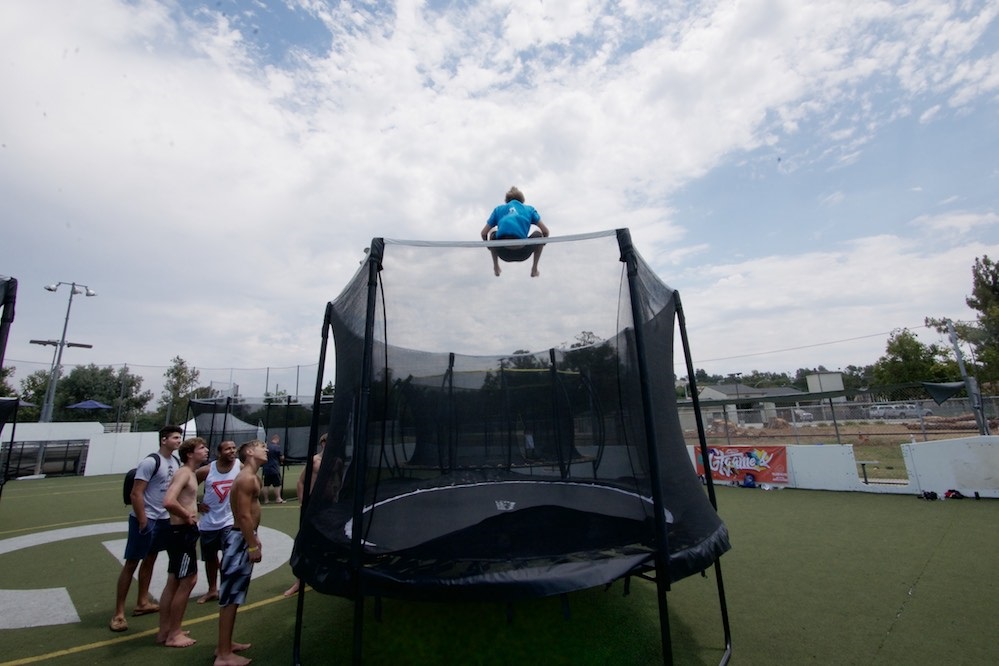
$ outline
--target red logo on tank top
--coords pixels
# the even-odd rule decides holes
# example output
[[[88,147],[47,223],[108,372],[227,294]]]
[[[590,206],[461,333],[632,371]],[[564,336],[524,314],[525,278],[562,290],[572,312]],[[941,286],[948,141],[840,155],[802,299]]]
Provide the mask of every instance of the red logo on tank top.
[[[219,501],[224,502],[228,496],[234,480],[220,480],[212,483],[211,486]]]

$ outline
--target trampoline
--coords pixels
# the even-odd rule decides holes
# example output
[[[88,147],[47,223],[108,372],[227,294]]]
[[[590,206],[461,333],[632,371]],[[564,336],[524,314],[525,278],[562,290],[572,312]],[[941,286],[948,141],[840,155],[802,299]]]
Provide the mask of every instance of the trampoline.
[[[310,452],[323,431],[328,441],[312,491],[305,496],[292,563],[295,574],[317,591],[354,600],[354,662],[361,663],[364,598],[513,601],[572,592],[638,576],[656,582],[665,663],[671,661],[666,589],[681,579],[714,567],[725,638],[724,664],[732,649],[718,558],[731,547],[708,479],[706,488],[693,469],[678,417],[673,366],[674,336],[678,327],[689,377],[694,376],[678,294],[660,280],[634,249],[627,229],[592,234],[521,241],[546,244],[540,279],[505,271],[500,279],[492,274],[488,242],[420,242],[374,239],[362,268],[325,311],[316,395],[320,393],[331,331],[335,342],[336,390],[330,410],[314,409]],[[299,594],[294,653],[298,663],[305,593]],[[698,421],[701,457],[707,457],[703,425]]]

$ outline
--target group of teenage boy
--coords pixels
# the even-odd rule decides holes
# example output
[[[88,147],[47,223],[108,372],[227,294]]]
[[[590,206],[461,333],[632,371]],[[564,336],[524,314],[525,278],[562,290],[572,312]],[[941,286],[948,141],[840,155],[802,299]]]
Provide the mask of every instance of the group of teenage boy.
[[[166,426],[159,431],[159,450],[138,464],[132,489],[125,562],[118,579],[115,610],[108,627],[117,633],[129,629],[124,609],[134,573],[138,568],[138,597],[133,616],[159,612],[159,628],[155,641],[167,647],[188,647],[196,642],[182,627],[183,614],[197,579],[197,546],[199,539],[210,590],[198,599],[198,603],[219,599],[218,643],[214,662],[216,666],[243,666],[251,660],[235,653],[248,649],[251,644],[234,642],[233,633],[238,606],[245,602],[254,563],[262,560],[262,545],[257,533],[260,521],[261,468],[268,460],[268,447],[258,439],[239,445],[227,440],[218,445],[217,459],[208,466],[209,452],[206,441],[196,436],[183,441],[183,430],[177,426]],[[168,579],[157,604],[149,594],[151,576],[158,553],[166,549],[169,558]],[[201,503],[198,499],[198,486],[203,483],[205,488]]]

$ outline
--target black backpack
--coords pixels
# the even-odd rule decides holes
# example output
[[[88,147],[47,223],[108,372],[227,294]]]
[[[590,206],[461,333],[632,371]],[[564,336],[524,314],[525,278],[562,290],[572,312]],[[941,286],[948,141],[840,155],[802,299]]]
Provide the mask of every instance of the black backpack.
[[[137,467],[128,471],[124,477],[123,488],[123,500],[125,505],[132,505],[131,494],[134,484],[135,476],[137,471]],[[152,453],[147,456],[155,459],[155,464],[153,477],[157,476],[161,463],[161,457],[156,453]]]

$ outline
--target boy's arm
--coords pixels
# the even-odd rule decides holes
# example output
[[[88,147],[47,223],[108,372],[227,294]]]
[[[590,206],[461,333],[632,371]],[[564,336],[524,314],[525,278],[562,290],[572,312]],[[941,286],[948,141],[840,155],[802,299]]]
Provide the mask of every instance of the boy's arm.
[[[259,494],[259,489],[256,475],[241,472],[236,478],[231,491],[231,502],[235,526],[241,533],[244,540],[248,544],[249,557],[252,562],[259,562],[261,558],[261,543],[256,533],[256,527],[253,510],[253,503]]]
[[[145,511],[144,493],[148,484],[148,481],[136,478],[134,481],[130,497],[138,523],[140,531],[145,531],[147,522],[147,517]]]
[[[544,224],[542,220],[539,219],[536,224],[542,233],[543,237],[548,237],[550,234],[548,227]]]
[[[195,472],[195,479],[197,484],[200,485],[205,482],[210,468],[210,464],[199,467]],[[202,496],[202,501],[198,502],[197,508],[200,513],[206,513],[210,510],[208,506],[203,499],[208,491],[207,485]]]
[[[306,473],[307,467],[303,467],[303,469],[298,479],[296,486],[296,491],[298,499],[301,505],[304,495],[304,481]]]

